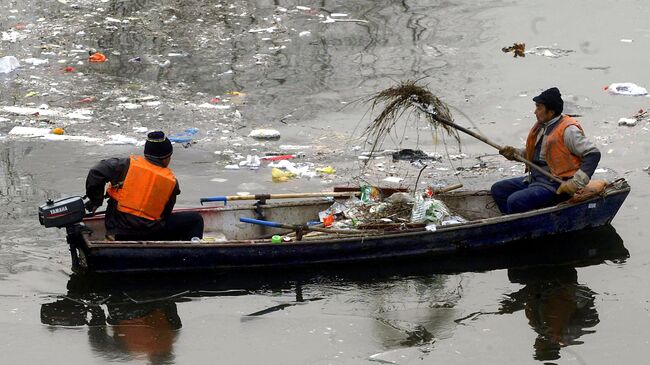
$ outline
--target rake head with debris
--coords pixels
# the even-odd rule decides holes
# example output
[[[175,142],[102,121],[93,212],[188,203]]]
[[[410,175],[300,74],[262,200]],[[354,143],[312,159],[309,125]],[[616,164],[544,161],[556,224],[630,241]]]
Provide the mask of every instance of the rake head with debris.
[[[384,90],[369,98],[367,102],[371,102],[371,110],[373,110],[380,104],[385,104],[384,108],[378,116],[372,120],[363,133],[371,143],[373,152],[379,146],[381,146],[383,142],[404,112],[413,109],[419,116],[423,116],[427,122],[435,128],[442,127],[449,135],[453,136],[460,144],[460,139],[457,131],[448,125],[453,123],[453,119],[447,105],[425,88],[416,84],[414,81],[408,80],[396,86]]]
[[[368,100],[372,103],[371,109],[375,108],[379,102],[386,104],[384,109],[370,124],[364,132],[368,139],[372,139],[372,151],[382,144],[384,140],[394,126],[401,115],[411,107],[426,119],[434,128],[441,127],[454,137],[460,145],[460,140],[457,130],[465,133],[491,146],[500,151],[502,146],[475,132],[454,123],[448,107],[444,103],[425,88],[417,85],[412,81],[408,80],[395,87],[383,90]],[[536,170],[548,178],[561,184],[563,181],[546,170],[528,160],[522,156],[515,155],[515,159]]]

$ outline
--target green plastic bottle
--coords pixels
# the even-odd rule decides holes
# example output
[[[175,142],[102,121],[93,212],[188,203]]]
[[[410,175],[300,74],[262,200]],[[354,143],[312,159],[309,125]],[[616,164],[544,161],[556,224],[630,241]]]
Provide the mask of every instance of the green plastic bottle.
[[[282,239],[280,235],[273,235],[271,239],[271,242],[274,244],[278,244],[282,243]]]

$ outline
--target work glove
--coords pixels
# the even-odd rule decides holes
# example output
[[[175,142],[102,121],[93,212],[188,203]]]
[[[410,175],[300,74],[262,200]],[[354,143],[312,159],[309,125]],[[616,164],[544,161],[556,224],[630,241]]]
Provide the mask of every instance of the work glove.
[[[571,196],[573,196],[580,188],[580,186],[575,182],[573,178],[563,182],[556,191],[556,194],[567,194]]]
[[[509,146],[503,146],[499,151],[499,153],[507,159],[512,161],[515,160],[515,155],[517,154],[517,150],[515,147]]]
[[[90,200],[84,204],[85,209],[92,215],[94,215],[96,210],[97,210],[100,205],[97,205]]]

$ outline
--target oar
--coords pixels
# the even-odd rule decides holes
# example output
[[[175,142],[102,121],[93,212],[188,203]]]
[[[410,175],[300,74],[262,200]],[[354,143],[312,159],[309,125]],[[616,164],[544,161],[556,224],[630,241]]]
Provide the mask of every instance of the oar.
[[[449,120],[442,118],[429,108],[425,108],[423,104],[413,100],[413,105],[414,105],[423,112],[429,115],[438,122],[445,125],[465,133],[499,150],[503,148],[502,146],[492,141],[487,138],[468,129],[456,124]],[[552,180],[561,184],[563,181],[548,172],[541,167],[528,160],[522,156],[515,154],[514,157],[517,161],[521,162],[538,171],[538,172]]]
[[[240,195],[205,197],[200,199],[201,204],[208,202],[223,201],[225,205],[228,201],[247,200],[257,200],[280,199],[306,198],[315,197],[349,197],[353,195],[360,195],[360,192],[356,191],[357,192],[323,192],[301,193],[270,194]]]
[[[364,234],[371,233],[374,231],[365,230],[345,229],[341,229],[325,228],[313,226],[303,225],[293,225],[285,224],[277,222],[260,220],[251,218],[240,217],[240,222],[260,225],[275,228],[281,228],[295,230],[310,231],[314,231],[326,233],[347,234],[354,234],[362,233]]]

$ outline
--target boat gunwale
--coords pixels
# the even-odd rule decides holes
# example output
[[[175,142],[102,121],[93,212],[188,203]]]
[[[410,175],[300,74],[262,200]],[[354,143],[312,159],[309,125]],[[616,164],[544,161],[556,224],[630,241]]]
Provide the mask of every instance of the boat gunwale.
[[[415,230],[384,232],[377,234],[355,234],[340,236],[329,236],[325,239],[313,239],[284,243],[280,246],[286,247],[310,245],[324,245],[346,243],[353,241],[362,241],[385,237],[390,238],[430,235],[458,230],[477,228],[504,222],[512,221],[562,211],[576,206],[588,204],[611,196],[630,192],[630,185],[618,187],[587,200],[575,203],[561,203],[557,205],[525,212],[480,219],[467,222],[437,227],[436,231],[428,231],[423,228]],[[256,239],[248,240],[234,240],[215,243],[203,242],[198,244],[187,241],[120,241],[88,240],[86,235],[82,235],[86,246],[89,250],[114,249],[140,249],[144,248],[157,249],[194,249],[223,248],[259,247],[278,246],[269,240]],[[304,200],[299,202],[275,203],[269,206],[278,207],[308,205],[314,205],[313,201]],[[201,207],[197,208],[181,208],[174,211],[209,211],[225,209],[223,207]],[[249,210],[250,206],[245,208],[241,205],[228,207],[228,210]],[[473,193],[484,192],[484,190],[461,192],[459,193]],[[91,220],[103,219],[99,216]]]

